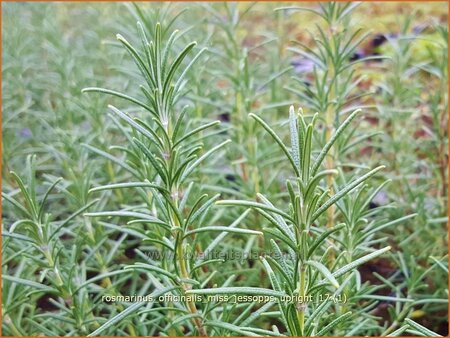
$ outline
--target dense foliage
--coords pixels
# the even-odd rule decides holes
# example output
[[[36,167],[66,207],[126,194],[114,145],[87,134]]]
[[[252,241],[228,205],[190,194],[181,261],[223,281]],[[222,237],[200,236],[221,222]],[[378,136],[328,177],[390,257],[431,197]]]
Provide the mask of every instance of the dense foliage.
[[[448,170],[448,37],[446,4],[396,3],[327,3],[308,5],[280,3],[119,4],[3,3],[2,106],[3,155],[2,160],[2,331],[4,335],[269,336],[355,336],[448,335],[448,240],[447,236]]]

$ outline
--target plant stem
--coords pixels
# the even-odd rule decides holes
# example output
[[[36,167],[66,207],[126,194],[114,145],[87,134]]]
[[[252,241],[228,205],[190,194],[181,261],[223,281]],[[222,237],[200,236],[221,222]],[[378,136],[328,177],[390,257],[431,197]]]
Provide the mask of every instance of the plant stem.
[[[328,61],[329,79],[331,79],[329,93],[325,118],[326,123],[325,130],[325,142],[331,140],[335,117],[337,106],[331,103],[332,101],[337,102],[336,93],[336,88],[335,88],[337,79],[335,79],[336,70],[333,61],[329,57]],[[329,229],[333,227],[335,222],[335,205],[333,204],[327,209],[327,228]],[[326,169],[331,170],[335,168],[334,157],[334,146],[329,151],[329,153],[326,158]],[[327,186],[331,195],[334,193],[333,182],[333,175],[329,174],[326,179]],[[334,18],[330,23],[329,30],[332,35],[335,28],[335,23]],[[329,256],[331,264],[333,263],[335,256],[334,250],[330,250]],[[329,42],[331,50],[334,50],[334,38],[330,38]]]
[[[190,279],[190,275],[186,265],[185,257],[185,253],[183,244],[183,240],[178,240],[176,250],[178,260],[179,268],[181,275],[182,279]],[[207,336],[206,330],[203,326],[201,318],[196,317],[192,318],[194,324],[198,331],[201,336]],[[186,299],[186,305],[188,309],[191,314],[199,314],[195,304],[188,296]],[[192,288],[190,284],[182,282],[182,287],[184,293]],[[173,221],[176,227],[181,227],[173,211],[171,211]],[[176,205],[177,203],[176,199],[175,201]]]
[[[178,260],[181,274],[184,279],[188,279],[190,276],[185,264],[183,244],[182,241],[180,241],[177,248],[178,256]],[[193,317],[193,321],[198,331],[201,336],[207,336],[206,332],[202,324],[202,320],[197,317]],[[190,300],[186,300],[186,304],[191,314],[198,314],[198,311],[194,302]],[[182,284],[184,292],[192,288],[189,284],[183,282]]]
[[[303,264],[300,269],[300,281],[299,296],[301,300],[302,301],[298,303],[297,312],[297,316],[300,328],[301,334],[303,337],[304,335],[305,313],[306,305],[304,301],[305,300],[305,296],[306,290],[305,291],[306,278],[305,273],[306,275],[306,270]]]
[[[407,316],[410,309],[410,306],[405,306],[405,307],[400,313],[397,317],[397,319],[380,335],[382,336],[386,336],[395,330],[401,323],[403,319]]]

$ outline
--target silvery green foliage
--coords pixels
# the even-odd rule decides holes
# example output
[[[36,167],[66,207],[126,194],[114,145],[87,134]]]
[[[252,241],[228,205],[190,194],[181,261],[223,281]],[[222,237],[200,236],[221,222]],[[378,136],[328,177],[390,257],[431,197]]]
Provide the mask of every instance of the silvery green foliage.
[[[424,28],[416,15],[400,17],[399,33],[389,34],[379,56],[352,58],[373,36],[353,24],[374,7],[370,4],[331,2],[279,9],[277,3],[155,4],[4,4],[3,9],[2,130],[3,136],[2,231],[2,333],[17,336],[96,336],[186,336],[324,336],[437,336],[441,315],[447,311],[446,200],[448,32],[442,23]],[[311,30],[314,41],[292,45],[290,39]],[[130,295],[147,296],[145,301],[127,299]],[[298,103],[308,114],[287,107]],[[226,259],[236,252],[245,259]],[[410,6],[429,14],[419,3]],[[122,32],[111,42],[112,32]]]
[[[128,224],[151,224],[154,229],[142,233],[143,242],[152,243],[160,252],[163,258],[173,257],[173,261],[138,263],[124,268],[129,271],[133,270],[142,271],[153,277],[158,286],[174,296],[185,296],[187,292],[209,278],[208,274],[201,273],[201,266],[212,262],[196,260],[196,238],[206,231],[216,234],[237,233],[251,235],[261,235],[259,231],[234,227],[206,225],[205,220],[209,210],[220,195],[195,194],[192,173],[207,159],[226,145],[229,140],[219,143],[210,149],[204,150],[200,140],[208,135],[203,132],[217,125],[218,120],[187,130],[187,106],[180,110],[176,103],[182,95],[185,84],[184,77],[188,71],[207,49],[202,49],[186,63],[185,59],[195,46],[195,42],[188,44],[175,58],[171,58],[172,50],[177,37],[177,30],[164,42],[161,36],[161,25],[157,24],[153,34],[155,41],[149,41],[141,24],[138,24],[142,45],[139,52],[126,39],[118,34],[117,38],[133,58],[146,84],[139,87],[146,99],[138,99],[112,90],[100,88],[85,88],[83,92],[98,92],[117,96],[143,108],[148,115],[146,121],[130,116],[114,106],[109,107],[116,116],[132,128],[132,133],[127,132],[132,148],[125,151],[132,151],[134,156],[140,160],[136,166],[124,166],[138,181],[106,185],[93,188],[91,192],[126,188],[135,189],[148,206],[145,212],[141,208],[113,211],[106,211],[87,213],[88,217],[123,217],[128,219]],[[176,306],[186,316],[178,318],[177,323],[187,324],[191,335],[206,335],[208,325],[204,323],[205,317],[192,300],[170,302],[170,298],[166,307]],[[183,334],[174,322],[168,321],[162,332],[169,334]],[[95,331],[92,335],[103,333],[119,320],[117,316],[112,318]],[[149,310],[153,305],[143,303],[139,304]],[[133,311],[138,310],[140,306],[134,306]]]
[[[353,112],[342,124],[316,157],[312,155],[313,137],[317,114],[308,121],[301,110],[297,113],[291,105],[289,116],[291,143],[289,149],[266,122],[256,115],[250,114],[267,132],[279,146],[291,168],[294,176],[286,181],[286,187],[289,194],[289,205],[285,210],[278,208],[262,194],[257,194],[258,201],[232,200],[223,200],[216,203],[221,205],[250,207],[256,210],[269,221],[270,226],[264,229],[266,235],[272,237],[271,244],[276,256],[260,257],[278,301],[279,312],[289,335],[297,336],[312,335],[326,335],[343,323],[348,323],[351,312],[345,312],[321,328],[321,315],[332,303],[318,300],[325,294],[332,294],[334,298],[344,297],[344,288],[356,267],[388,251],[391,247],[370,251],[359,258],[341,265],[331,262],[331,268],[326,266],[327,242],[336,238],[336,234],[343,230],[346,224],[340,224],[328,230],[319,225],[321,217],[329,207],[339,201],[381,170],[383,166],[377,167],[354,179],[329,196],[329,192],[322,184],[328,174],[338,174],[337,170],[319,170],[329,150],[360,111]],[[238,292],[265,295],[270,291],[263,289],[239,290],[239,288],[218,288],[214,289],[192,290],[189,293],[198,294],[220,293],[233,294]]]

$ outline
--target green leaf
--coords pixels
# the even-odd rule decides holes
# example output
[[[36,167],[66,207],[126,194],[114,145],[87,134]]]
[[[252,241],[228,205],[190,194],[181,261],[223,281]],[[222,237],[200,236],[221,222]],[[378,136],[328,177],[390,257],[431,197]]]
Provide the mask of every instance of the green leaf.
[[[179,30],[174,30],[167,41],[166,45],[163,52],[162,59],[162,67],[161,72],[162,78],[166,76],[167,69],[169,56],[170,52],[179,32]],[[147,41],[145,45],[149,45]]]
[[[314,242],[310,247],[308,251],[307,257],[309,258],[320,245],[323,241],[327,239],[331,234],[344,228],[345,227],[345,223],[341,223],[341,224],[335,226],[323,232]]]
[[[411,326],[408,325],[404,325],[398,329],[394,331],[390,334],[389,334],[385,337],[395,337],[399,336]]]
[[[383,301],[397,302],[412,303],[414,302],[414,300],[409,298],[404,298],[387,296],[377,295],[357,295],[353,298],[358,299],[373,299]]]
[[[264,304],[261,307],[252,313],[239,325],[244,326],[248,325],[261,316],[261,314],[265,312],[276,303],[273,302],[268,302]]]
[[[296,243],[293,242],[278,229],[264,228],[263,227],[264,232],[270,234],[284,243],[289,246],[292,250],[296,250],[298,249]],[[265,216],[263,212],[262,214],[264,216]]]
[[[316,159],[312,167],[311,171],[311,175],[314,176],[322,163],[328,152],[336,141],[345,130],[350,124],[350,123],[356,116],[356,115],[362,110],[358,109],[348,116],[346,120],[342,123],[329,140],[319,154]]]
[[[11,225],[9,231],[10,233],[14,233],[20,226],[25,225],[25,226],[27,225],[32,229],[38,231],[39,225],[31,220],[27,219],[23,219],[15,222]]]
[[[199,313],[191,313],[193,314],[188,314],[180,316],[178,316],[174,319],[168,323],[168,324],[165,328],[165,330],[168,330],[173,327],[178,327],[182,322],[195,318],[202,318],[202,315]]]
[[[443,262],[442,262],[436,258],[432,256],[429,256],[430,259],[434,261],[434,263],[442,269],[442,270],[448,274],[449,272],[448,266],[445,266]]]
[[[123,319],[128,317],[135,312],[140,308],[145,305],[150,303],[149,301],[145,301],[135,303],[124,310],[106,322],[93,332],[87,336],[89,337],[96,336],[103,332],[117,323]],[[180,287],[175,286],[171,286],[161,290],[157,290],[149,296],[156,300],[159,296],[176,289]],[[152,305],[155,302],[151,302],[151,304]]]
[[[182,82],[186,74],[193,65],[204,52],[208,50],[206,47],[204,47],[197,53],[195,57],[193,57],[189,64],[186,67],[185,66],[183,71],[179,77],[175,85],[175,89],[178,91],[181,88]]]
[[[211,198],[202,205],[199,209],[194,212],[194,206],[186,221],[186,227],[187,227],[194,222],[201,216],[207,212],[211,206],[220,196],[220,194],[217,194]],[[207,195],[203,195],[206,196],[207,198]]]
[[[275,214],[273,217],[280,229],[285,235],[289,237],[292,242],[296,243],[296,239],[295,235],[288,226],[284,219],[278,214]],[[257,193],[257,197],[266,205],[271,208],[275,209],[274,205],[263,195],[259,193]]]
[[[98,223],[104,227],[110,229],[116,230],[116,231],[136,237],[141,239],[144,240],[148,238],[148,236],[141,232],[144,230],[139,230],[134,228],[121,226],[110,223],[99,221]],[[143,220],[132,220],[127,223],[127,225],[130,225],[136,223],[144,223],[147,221]]]
[[[311,328],[312,324],[316,318],[319,320],[320,320],[321,316],[332,304],[332,302],[325,301],[325,302],[320,303],[314,310],[309,317],[306,322],[305,325],[306,328]]]
[[[258,337],[261,335],[246,331],[235,325],[223,322],[215,321],[208,321],[204,323],[204,326],[208,326],[222,329],[230,331],[238,334],[244,336],[251,336]]]
[[[390,250],[391,248],[392,247],[388,246],[387,247],[377,250],[354,261],[342,267],[334,272],[333,275],[336,279],[337,278],[352,270],[358,266],[367,262],[377,257]]]
[[[138,177],[139,175],[136,171],[127,164],[108,153],[92,146],[87,144],[82,143],[81,145],[86,148],[107,159],[117,164],[132,174],[133,176]]]
[[[142,222],[146,222],[154,224],[162,225],[163,226],[168,230],[170,230],[170,226],[165,222],[151,215],[139,212],[125,211],[103,211],[101,212],[95,212],[85,213],[84,216],[91,217],[131,217],[140,219]]]
[[[295,172],[297,177],[300,177],[300,173],[291,154],[287,148],[282,141],[270,127],[266,122],[256,115],[250,112],[249,116],[256,120],[272,137],[279,146],[286,156],[291,164],[291,165]]]
[[[215,238],[208,246],[203,252],[204,256],[204,257],[208,257],[209,253],[220,243],[222,242],[225,237],[229,232],[222,232],[222,233],[215,237]],[[251,209],[248,209],[243,213],[227,227],[228,229],[233,228],[234,228],[242,222],[249,213]]]
[[[379,166],[362,176],[350,183],[340,190],[324,203],[319,209],[315,211],[311,219],[311,223],[315,220],[332,205],[335,203],[363,182],[365,181],[382,169],[386,166]]]
[[[299,144],[299,140],[297,124],[297,119],[294,108],[291,104],[289,111],[289,123],[290,127],[291,145],[292,156],[295,164],[299,169],[301,167],[300,152]]]
[[[32,319],[30,318],[25,318],[25,320],[33,326],[35,330],[38,330],[44,336],[55,336],[55,332],[38,323]],[[66,318],[57,316],[58,315],[53,314],[52,319],[53,320],[59,320],[63,319],[63,321],[70,322],[72,325],[72,322],[67,320]],[[40,315],[38,315],[34,317],[36,318]]]
[[[176,71],[179,67],[181,63],[187,55],[197,44],[196,42],[191,42],[191,43],[187,45],[184,49],[178,56],[172,64],[168,72],[165,80],[164,83],[162,93],[166,93]]]
[[[143,187],[147,187],[152,188],[168,193],[168,191],[164,188],[158,185],[150,183],[151,182],[125,182],[127,183],[122,183],[112,184],[96,187],[89,190],[89,193],[106,190],[119,189],[126,188]]]
[[[407,319],[406,317],[405,322],[414,329],[418,331],[426,336],[437,337],[442,337],[442,336],[431,330],[430,330],[427,328],[408,318]]]
[[[227,144],[231,142],[231,140],[226,140],[208,151],[188,167],[181,177],[180,182],[183,182],[199,164],[215,152],[220,149]]]
[[[129,273],[128,271],[120,270],[116,271],[115,271],[103,273],[87,280],[76,288],[73,292],[74,294],[88,285],[97,281],[117,275],[122,274]]]
[[[260,256],[260,259],[269,277],[272,287],[275,291],[277,291],[281,292],[281,285],[280,281],[267,261],[263,256]]]
[[[215,202],[217,205],[236,206],[250,207],[252,208],[259,209],[271,212],[279,215],[289,220],[293,223],[295,223],[294,221],[289,215],[282,211],[276,208],[267,206],[267,205],[260,203],[250,201],[240,200],[223,200]]]
[[[327,267],[326,267],[321,263],[317,261],[313,261],[309,260],[304,263],[307,265],[309,265],[316,268],[325,278],[329,280],[332,285],[336,288],[339,288],[339,283],[328,269]]]
[[[28,190],[26,189],[25,185],[20,177],[13,171],[10,172],[11,176],[12,175],[19,186],[20,189],[23,196],[24,197],[30,211],[33,219],[37,220],[38,214],[35,203],[33,201]]]
[[[278,257],[278,259],[273,258],[278,262],[282,269],[284,274],[286,274],[287,280],[292,280],[294,279],[292,267],[288,265],[288,263],[283,256],[283,254],[281,250],[275,240],[271,239],[270,241],[275,257]]]
[[[312,144],[313,124],[309,124],[306,130],[306,134],[305,136],[303,148],[302,163],[302,178],[304,182],[308,182],[306,181],[309,180],[310,176],[310,164],[311,160]]]
[[[365,237],[378,232],[379,231],[390,226],[400,223],[408,219],[416,217],[419,214],[414,213],[400,218],[386,223],[376,227],[370,230],[363,234],[363,237]]]
[[[315,191],[317,186],[320,182],[321,179],[329,175],[334,175],[338,174],[338,171],[334,169],[329,169],[331,170],[325,170],[318,173],[312,178],[308,182],[306,190],[304,194],[304,200],[310,200]]]
[[[30,218],[32,218],[32,216],[26,208],[21,204],[13,198],[7,194],[3,192],[2,191],[2,196],[5,200],[9,202],[15,207],[22,212],[23,216]]]
[[[41,290],[45,292],[57,293],[58,291],[55,289],[49,286],[40,283],[17,277],[13,276],[5,275],[2,274],[2,280],[6,280],[11,282],[14,283],[34,288],[35,289]]]
[[[169,272],[159,267],[139,262],[136,262],[135,264],[127,266],[124,267],[125,270],[140,270],[154,272],[168,277],[174,281],[176,282],[179,279],[176,275]]]
[[[197,264],[196,263],[192,269],[192,272],[201,267],[207,265],[217,263],[223,263],[226,261],[223,259],[210,259],[212,260],[203,261]],[[217,265],[215,264],[214,266],[216,267]]]
[[[185,238],[193,234],[197,233],[213,231],[226,232],[235,233],[239,233],[253,235],[263,235],[263,233],[262,232],[248,229],[236,228],[232,228],[225,226],[209,226],[191,230],[186,232],[183,238]]]
[[[44,211],[45,204],[51,191],[55,188],[58,183],[62,181],[62,179],[61,177],[57,179],[53,182],[47,190],[40,204],[38,215],[38,220],[42,220],[42,218]]]
[[[207,124],[201,126],[191,131],[184,135],[179,139],[175,142],[174,142],[173,146],[174,148],[192,136],[204,130],[209,128],[220,124],[220,121],[214,121]]]
[[[8,232],[2,232],[2,236],[3,236],[15,239],[22,240],[28,242],[34,243],[35,242],[34,239],[30,238],[30,237],[19,234],[12,233]]]
[[[133,141],[144,154],[150,162],[160,177],[164,182],[164,183],[168,184],[168,171],[157,162],[156,157],[141,141],[133,137]]]
[[[286,337],[285,335],[275,332],[263,329],[250,327],[244,327],[240,326],[242,330],[251,333],[255,333],[259,336],[271,336],[282,337]]]
[[[345,321],[351,316],[352,312],[348,312],[341,315],[323,328],[317,332],[316,336],[322,336],[329,332],[332,329],[337,326],[341,323]]]
[[[138,123],[129,116],[121,111],[115,107],[111,105],[108,105],[108,109],[109,108],[119,117],[126,122],[131,126],[138,131],[147,138],[153,143],[160,147],[160,149],[164,149],[164,145],[162,141],[159,137],[153,130],[148,128],[144,128],[141,124]]]
[[[90,87],[82,89],[82,93],[93,92],[95,92],[107,94],[115,96],[129,101],[136,104],[141,107],[145,109],[153,115],[157,116],[153,108],[142,102],[137,99],[134,98],[122,93],[115,91],[107,89],[95,87]]]
[[[98,199],[95,199],[79,209],[72,214],[60,224],[58,226],[52,233],[49,237],[47,241],[50,242],[53,237],[56,236],[59,231],[71,221],[76,217],[86,210],[99,201]]]
[[[149,70],[146,66],[144,61],[135,48],[131,46],[127,40],[122,36],[119,34],[117,34],[116,37],[125,47],[129,53],[133,58],[135,62],[142,74],[149,84],[150,85],[155,86],[155,83],[151,74]]]

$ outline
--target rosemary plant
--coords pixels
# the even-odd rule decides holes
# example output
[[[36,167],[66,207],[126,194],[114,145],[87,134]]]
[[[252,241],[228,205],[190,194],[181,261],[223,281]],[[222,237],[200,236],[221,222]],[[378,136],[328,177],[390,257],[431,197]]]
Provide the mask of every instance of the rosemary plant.
[[[9,230],[2,235],[6,237],[3,243],[3,249],[8,250],[11,239],[20,240],[24,245],[23,250],[11,255],[5,263],[26,252],[34,257],[35,266],[33,272],[41,275],[40,281],[38,282],[21,277],[21,273],[29,269],[23,261],[14,274],[8,274],[7,265],[4,266],[2,278],[5,282],[4,286],[9,305],[3,309],[3,314],[6,318],[8,330],[11,334],[19,336],[23,335],[19,323],[22,318],[10,318],[9,313],[16,305],[16,301],[22,302],[27,299],[26,292],[26,287],[31,287],[35,290],[30,294],[44,294],[49,296],[52,304],[68,313],[76,328],[73,333],[82,335],[88,333],[86,319],[95,320],[91,310],[92,305],[86,292],[74,293],[78,286],[72,276],[82,273],[78,267],[76,249],[75,245],[69,249],[64,247],[59,239],[62,230],[75,220],[78,216],[91,207],[96,201],[87,204],[62,221],[56,221],[46,210],[48,200],[62,179],[57,179],[49,185],[43,196],[37,196],[36,175],[36,156],[27,156],[27,175],[25,181],[13,171],[9,172],[18,185],[20,193],[17,197],[2,192],[2,197],[10,204],[20,217],[20,218],[10,225]],[[32,326],[42,330],[42,326],[33,319],[29,319]],[[48,313],[46,319],[51,319]],[[63,266],[60,261],[66,262]]]
[[[250,113],[284,106],[286,102],[275,101],[275,97],[272,88],[292,67],[282,63],[264,64],[253,62],[268,56],[275,58],[279,55],[272,55],[277,38],[273,36],[257,36],[253,38],[263,40],[252,48],[242,48],[243,40],[238,31],[245,29],[243,25],[246,16],[251,14],[258,4],[248,4],[244,10],[240,10],[239,5],[231,2],[218,5],[213,4],[203,5],[211,17],[207,22],[214,26],[216,31],[212,40],[213,46],[211,50],[215,57],[214,62],[219,62],[222,67],[210,67],[206,70],[214,79],[219,78],[224,84],[224,88],[217,91],[216,105],[222,117],[230,127],[229,132],[232,143],[227,151],[228,159],[232,166],[228,172],[235,190],[249,197],[262,190],[270,189],[275,181],[274,176],[267,172],[274,167],[278,159],[273,157],[274,149],[270,143],[266,144],[256,129],[254,121],[246,117]],[[226,16],[226,21],[222,18],[224,12]],[[277,68],[271,69],[276,64]]]
[[[317,114],[308,122],[301,110],[297,115],[291,105],[289,120],[291,143],[291,151],[266,122],[255,114],[250,115],[258,124],[262,126],[282,150],[293,172],[293,178],[286,179],[286,187],[289,193],[289,210],[284,210],[276,207],[263,194],[257,194],[258,202],[239,200],[223,200],[216,203],[221,205],[249,207],[255,209],[270,222],[273,227],[263,229],[266,234],[272,237],[271,242],[276,258],[268,257],[260,257],[270,279],[273,290],[258,288],[219,288],[188,291],[194,294],[208,294],[212,293],[225,294],[245,293],[262,296],[267,295],[277,298],[280,314],[288,334],[293,336],[320,335],[328,334],[348,318],[352,312],[340,313],[326,325],[320,326],[321,315],[331,303],[325,301],[320,304],[321,296],[332,288],[333,297],[342,297],[342,290],[351,277],[350,273],[358,266],[388,251],[390,247],[375,250],[336,269],[336,262],[329,268],[322,262],[326,256],[326,241],[332,239],[335,233],[341,231],[345,224],[336,225],[329,229],[324,229],[319,224],[328,208],[336,203],[364,182],[381,170],[383,165],[371,170],[342,187],[329,197],[329,190],[322,187],[321,182],[330,174],[334,175],[339,172],[333,169],[319,170],[329,150],[360,111],[355,111],[346,119],[315,158],[312,154],[313,137]],[[289,254],[287,259],[283,251]],[[317,301],[320,305],[312,305]],[[337,259],[338,263],[342,256]]]
[[[380,126],[384,131],[381,142],[389,147],[385,151],[393,169],[390,177],[394,182],[385,192],[399,197],[396,202],[397,208],[387,209],[388,217],[398,217],[400,210],[410,210],[416,213],[417,217],[400,227],[391,228],[394,237],[401,238],[394,234],[409,232],[399,242],[400,251],[393,259],[401,274],[397,273],[389,279],[390,285],[396,280],[395,294],[399,297],[410,299],[410,302],[403,302],[391,307],[389,313],[391,319],[382,334],[399,335],[425,333],[419,329],[411,327],[411,323],[421,319],[429,308],[445,308],[447,304],[445,291],[438,296],[438,292],[430,286],[436,281],[448,283],[448,270],[442,264],[448,254],[447,249],[443,250],[448,240],[446,236],[436,239],[436,229],[442,229],[448,221],[447,210],[432,202],[445,191],[448,179],[442,169],[440,157],[445,156],[444,146],[448,127],[443,127],[443,115],[448,105],[448,93],[440,87],[447,81],[445,74],[447,68],[441,65],[448,61],[447,40],[448,30],[442,27],[434,27],[435,34],[444,38],[431,42],[421,36],[422,28],[414,27],[410,19],[406,18],[399,22],[400,33],[394,37],[389,37],[386,52],[391,58],[391,62],[385,65],[385,70],[389,75],[379,85],[381,95],[376,99],[380,116]],[[433,102],[427,112],[422,111],[424,87],[431,82],[436,81],[437,87],[430,96]],[[407,145],[415,149],[423,149],[422,160],[418,161],[409,154],[397,154]],[[415,59],[422,57],[416,53],[423,44],[430,44],[423,48],[429,56],[418,68]],[[413,263],[419,260],[427,261],[427,265],[423,266]],[[414,249],[419,245],[424,248],[418,253]],[[439,62],[434,61],[438,54]],[[437,207],[430,208],[431,203]],[[411,268],[406,267],[412,263]]]
[[[298,86],[287,88],[305,102],[308,107],[324,114],[320,118],[324,119],[325,131],[322,138],[323,145],[329,141],[333,132],[339,125],[343,115],[357,108],[366,108],[359,103],[363,97],[370,94],[357,91],[358,85],[363,79],[363,75],[357,72],[356,65],[360,63],[385,58],[380,56],[364,56],[356,60],[351,61],[362,41],[366,39],[369,34],[361,29],[353,29],[350,23],[351,14],[359,3],[348,3],[342,4],[336,2],[320,3],[318,9],[313,9],[298,7],[288,8],[295,11],[310,11],[326,24],[322,25],[317,25],[318,35],[312,48],[300,42],[295,42],[300,48],[293,47],[289,49],[300,57],[304,62],[312,64],[309,71],[312,75],[312,80],[302,74],[293,78]],[[326,168],[331,169],[341,164],[335,162],[344,159],[343,153],[348,144],[345,140],[347,138],[341,138],[330,151],[325,160]],[[332,226],[335,222],[335,207],[331,206],[328,210],[328,226]],[[333,190],[332,176],[328,174],[327,179],[329,189]],[[358,143],[375,135],[370,134],[361,136]]]
[[[281,9],[278,3],[73,3],[9,3],[2,4],[2,333],[7,336],[383,336],[448,336],[448,238],[447,234],[448,171],[448,21],[445,4],[416,2],[405,5],[345,2],[304,3]],[[308,114],[288,108],[294,102],[298,102]],[[120,31],[118,39],[110,42],[111,32]]]
[[[186,296],[187,292],[206,278],[201,268],[210,261],[202,261],[196,265],[196,256],[202,252],[202,242],[197,239],[205,232],[231,232],[258,235],[258,231],[230,227],[205,225],[205,218],[210,208],[219,196],[198,195],[199,191],[194,191],[193,173],[202,162],[225,146],[229,141],[222,142],[207,151],[203,150],[201,139],[212,134],[199,133],[217,125],[219,121],[213,121],[193,129],[186,128],[187,106],[178,112],[177,102],[180,98],[185,84],[183,77],[205,50],[201,50],[183,67],[183,62],[195,46],[195,42],[190,43],[172,60],[170,56],[177,36],[177,30],[164,43],[161,36],[161,25],[157,24],[154,31],[155,41],[148,41],[145,29],[138,23],[143,48],[139,52],[119,34],[118,39],[131,55],[140,71],[146,85],[140,86],[145,97],[145,101],[112,90],[99,88],[86,88],[82,92],[98,92],[114,95],[129,101],[143,109],[148,114],[147,121],[132,117],[111,105],[110,110],[133,129],[133,135],[128,135],[132,148],[121,148],[135,160],[125,167],[138,181],[104,185],[91,189],[92,193],[100,191],[126,188],[136,189],[147,206],[147,210],[143,212],[140,206],[117,211],[103,211],[84,214],[91,217],[124,217],[130,219],[128,225],[140,224],[153,226],[140,235],[144,242],[152,243],[161,252],[162,262],[152,262],[149,258],[144,262],[125,267],[124,272],[132,270],[143,271],[152,276],[156,285],[160,285],[158,296],[168,292],[176,296]],[[185,297],[183,301],[169,301],[164,308],[169,317],[164,331],[173,335],[189,334],[208,335],[203,323],[204,317],[192,297]],[[124,315],[120,314],[104,324],[91,335],[96,335],[103,332],[115,322],[118,317]],[[176,323],[169,320],[180,311],[186,315],[177,318]],[[187,322],[185,330],[179,324]],[[138,306],[132,306],[133,310],[137,310]]]

